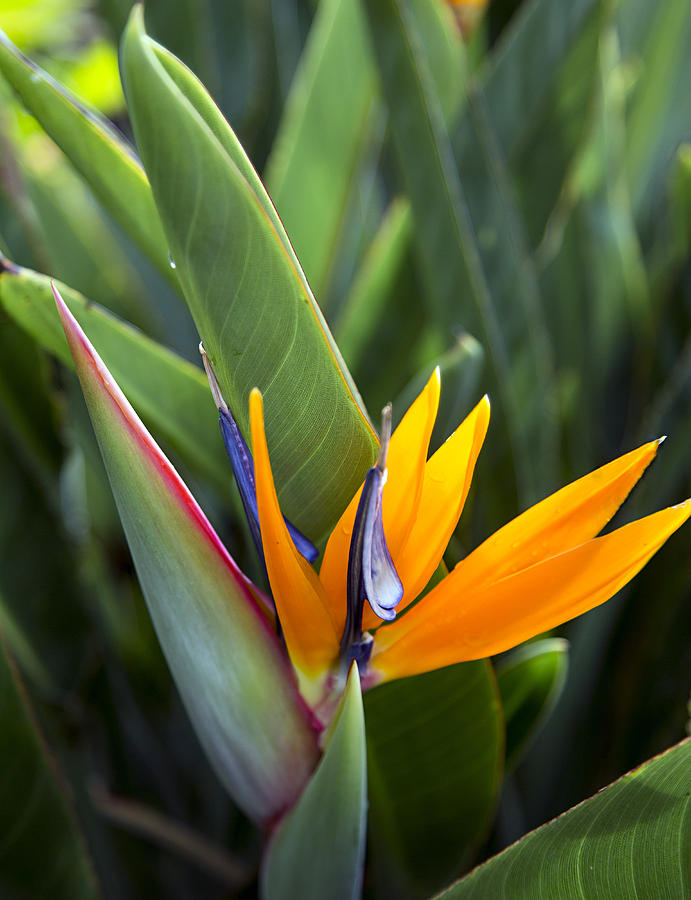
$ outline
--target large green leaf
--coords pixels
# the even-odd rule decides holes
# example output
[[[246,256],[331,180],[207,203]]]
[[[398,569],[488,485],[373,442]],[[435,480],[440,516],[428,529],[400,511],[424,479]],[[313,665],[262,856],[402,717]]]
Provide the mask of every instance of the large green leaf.
[[[369,131],[370,117],[374,105],[376,79],[360,2],[356,0],[328,0],[320,3],[285,106],[279,129],[265,173],[266,184],[316,296],[321,299],[325,296],[353,182],[353,174]]]
[[[64,788],[39,734],[23,688],[0,640],[0,758],[4,761],[0,771],[0,830],[3,836],[0,846],[0,895],[18,900],[43,900],[49,896],[58,900],[96,900],[98,893],[93,874],[77,824],[64,794]]]
[[[564,686],[568,667],[568,642],[555,637],[530,643],[518,648],[503,658],[497,666],[497,680],[506,722],[506,770],[514,769],[558,701]]]
[[[295,801],[317,760],[316,739],[308,713],[299,696],[290,663],[263,610],[261,598],[233,562],[193,497],[140,421],[62,300],[57,296],[60,313],[139,578],[163,650],[196,731],[214,767],[236,802],[255,820],[266,821]]]
[[[291,900],[298,897],[302,900],[356,900],[360,897],[364,866],[367,811],[367,769],[364,718],[359,676],[356,664],[352,664],[344,694],[329,728],[324,754],[313,777],[295,806],[278,825],[270,840],[262,868],[262,894],[266,900]]]
[[[18,51],[5,35],[0,32],[0,71],[16,92],[20,99],[49,135],[60,147],[106,208],[166,276],[176,280],[169,266],[167,246],[146,176],[132,149],[108,121],[86,106],[70,92]]]
[[[691,740],[687,740],[623,777],[602,792],[530,834],[480,867],[440,896],[448,900],[485,899],[535,900],[558,897],[567,900],[586,898],[668,898],[672,900],[689,896],[691,888],[689,795],[691,791]]]
[[[419,676],[386,684],[365,694],[367,731],[370,809],[371,878],[376,897],[423,897],[438,889],[470,862],[474,851],[487,832],[497,799],[503,755],[503,721],[490,663],[482,661],[461,664]]]
[[[136,6],[125,34],[122,53],[127,98],[136,136],[184,292],[225,397],[243,431],[247,432],[249,391],[256,385],[264,393],[267,428],[273,449],[272,463],[285,513],[312,538],[319,538],[353,495],[374,455],[376,440],[350,378],[270,202],[233,132],[194,76],[183,65],[144,34],[141,9]]]
[[[217,485],[228,488],[232,476],[219,433],[215,410],[206,379],[202,371],[66,286],[61,285],[60,289],[72,313],[98,344],[106,364],[134,406],[151,427],[174,446],[188,464],[214,480]],[[0,304],[13,319],[46,349],[68,364],[73,364],[56,309],[49,278],[4,260],[0,264]]]

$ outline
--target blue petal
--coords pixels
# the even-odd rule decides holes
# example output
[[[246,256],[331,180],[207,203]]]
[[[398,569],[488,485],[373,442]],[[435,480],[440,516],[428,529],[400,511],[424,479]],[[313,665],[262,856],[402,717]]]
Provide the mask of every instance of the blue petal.
[[[219,409],[219,422],[224,443],[241,497],[244,509],[257,550],[262,560],[264,559],[258,515],[253,460],[247,444],[229,410]],[[317,558],[319,550],[285,518],[287,528],[298,551],[312,564]]]
[[[213,398],[219,412],[219,422],[224,443],[241,497],[245,513],[259,557],[265,568],[265,562],[258,516],[253,459],[248,447],[223,397],[208,356],[200,341],[199,349]],[[318,556],[318,550],[303,534],[284,518],[288,531],[297,549],[309,563],[313,563]]]
[[[385,472],[380,465],[375,465],[368,472],[357,509],[350,546],[347,577],[347,610],[345,627],[341,643],[341,656],[346,663],[361,656],[363,651],[362,618],[364,599],[368,601],[373,611],[381,618],[389,621],[396,617],[395,608],[403,597],[403,587],[392,560],[386,541],[383,524],[382,509],[383,488],[386,478]]]
[[[378,476],[372,480],[376,486],[370,493],[364,519],[364,533],[362,567],[363,592],[373,611],[382,619],[391,620],[396,616],[395,608],[403,597],[403,586],[397,573],[387,545],[384,530],[382,512],[382,498],[384,478],[376,466],[373,471]]]

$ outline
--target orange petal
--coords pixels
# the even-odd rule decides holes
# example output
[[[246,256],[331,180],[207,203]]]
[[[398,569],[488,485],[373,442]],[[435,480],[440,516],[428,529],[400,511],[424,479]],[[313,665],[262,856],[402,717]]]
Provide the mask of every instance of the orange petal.
[[[326,671],[338,658],[339,638],[328,610],[323,590],[317,574],[296,548],[290,536],[280,509],[271,470],[264,427],[262,395],[255,388],[250,395],[250,419],[259,519],[268,576],[289,654],[295,668],[308,677],[314,677]]]
[[[377,632],[371,666],[381,677],[387,679],[415,674],[462,661],[481,658],[501,652],[579,615],[608,600],[636,574],[664,542],[691,514],[691,499],[677,506],[663,510],[490,584],[485,583],[469,593],[464,592],[463,562],[405,616]]]
[[[398,558],[414,524],[422,491],[429,444],[438,409],[440,392],[440,372],[437,366],[425,387],[405,414],[391,438],[387,460],[388,479],[384,487],[382,505],[384,524],[388,547],[394,561]]]
[[[412,528],[422,492],[425,468],[430,439],[439,404],[440,375],[437,367],[420,394],[405,414],[391,438],[387,461],[388,478],[383,493],[383,518],[388,547],[395,562]],[[359,490],[332,531],[327,544],[320,572],[320,579],[328,596],[336,623],[345,622],[347,564],[351,537],[360,494]]]
[[[486,581],[492,582],[577,546],[597,535],[612,517],[655,456],[661,441],[657,440],[648,443],[575,481],[530,508],[496,532],[462,561],[465,590]]]
[[[488,428],[490,412],[489,398],[485,396],[455,431],[428,461],[425,467],[422,493],[415,520],[405,545],[393,560],[404,587],[404,595],[398,609],[402,610],[414,600],[427,584],[438,565],[461,515],[471,482],[474,468]],[[378,626],[382,621],[367,607],[362,621],[364,630]]]

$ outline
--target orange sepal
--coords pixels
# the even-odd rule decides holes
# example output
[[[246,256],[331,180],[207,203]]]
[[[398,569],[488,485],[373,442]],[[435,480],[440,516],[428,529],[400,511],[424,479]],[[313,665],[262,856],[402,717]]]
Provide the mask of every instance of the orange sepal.
[[[459,662],[486,657],[506,650],[580,615],[609,599],[635,575],[664,542],[691,514],[691,499],[683,503],[656,513],[494,582],[478,585],[470,592],[466,591],[462,562],[415,607],[399,620],[377,631],[372,667],[381,679],[404,677]]]
[[[271,469],[264,427],[262,395],[255,388],[250,395],[250,420],[259,520],[267,571],[276,607],[291,660],[297,670],[312,678],[328,670],[338,657],[339,639],[327,607],[326,599],[317,574],[296,548],[287,529],[278,501]]]
[[[619,508],[656,454],[661,441],[655,440],[643,445],[569,484],[536,504],[494,533],[463,561],[465,590],[484,582],[493,582],[584,543],[599,533]]]
[[[390,440],[387,461],[388,478],[383,491],[382,510],[387,544],[394,560],[405,543],[414,523],[422,492],[429,442],[438,410],[440,387],[440,375],[437,367],[422,391],[405,414]],[[320,579],[328,596],[333,615],[337,624],[345,622],[347,566],[351,537],[360,496],[361,488],[353,498],[334,528],[327,543],[320,572]]]
[[[453,433],[426,463],[422,492],[415,521],[404,547],[393,559],[396,569],[404,587],[404,595],[397,609],[401,612],[417,597],[429,581],[437,567],[461,515],[470,486],[476,462],[489,425],[490,408],[489,399],[485,396]],[[362,624],[365,630],[378,626],[382,621],[366,606]]]

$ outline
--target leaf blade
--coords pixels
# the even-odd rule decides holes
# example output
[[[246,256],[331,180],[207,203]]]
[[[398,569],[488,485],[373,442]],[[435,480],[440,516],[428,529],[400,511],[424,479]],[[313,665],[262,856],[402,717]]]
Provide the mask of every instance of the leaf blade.
[[[169,77],[170,55],[165,66],[160,62],[154,42],[143,32],[140,10],[135,9],[124,38],[123,59],[128,101],[135,131],[186,297],[223,393],[243,434],[248,434],[248,398],[252,387],[259,387],[265,398],[267,432],[276,436],[276,451],[272,460],[282,505],[288,518],[312,539],[321,536],[355,491],[375,455],[376,440],[356,390],[280,226],[255,178],[246,178],[249,161],[239,156],[237,140],[217,115],[211,121],[208,101],[200,111],[194,104],[202,89],[178,61],[176,79]],[[223,142],[214,132],[225,129]],[[180,83],[196,84],[182,91]]]
[[[87,107],[64,87],[17,50],[5,35],[0,31],[0,70],[27,109],[34,115],[46,132],[58,145],[104,205],[166,277],[176,283],[168,261],[167,246],[145,173],[133,150],[109,122]]]
[[[440,896],[440,900],[464,900],[489,896],[517,900],[549,897],[632,896],[682,897],[687,895],[691,880],[684,837],[689,829],[688,796],[691,785],[691,740],[687,739],[619,780],[553,821],[532,832],[503,852],[475,870]]]

